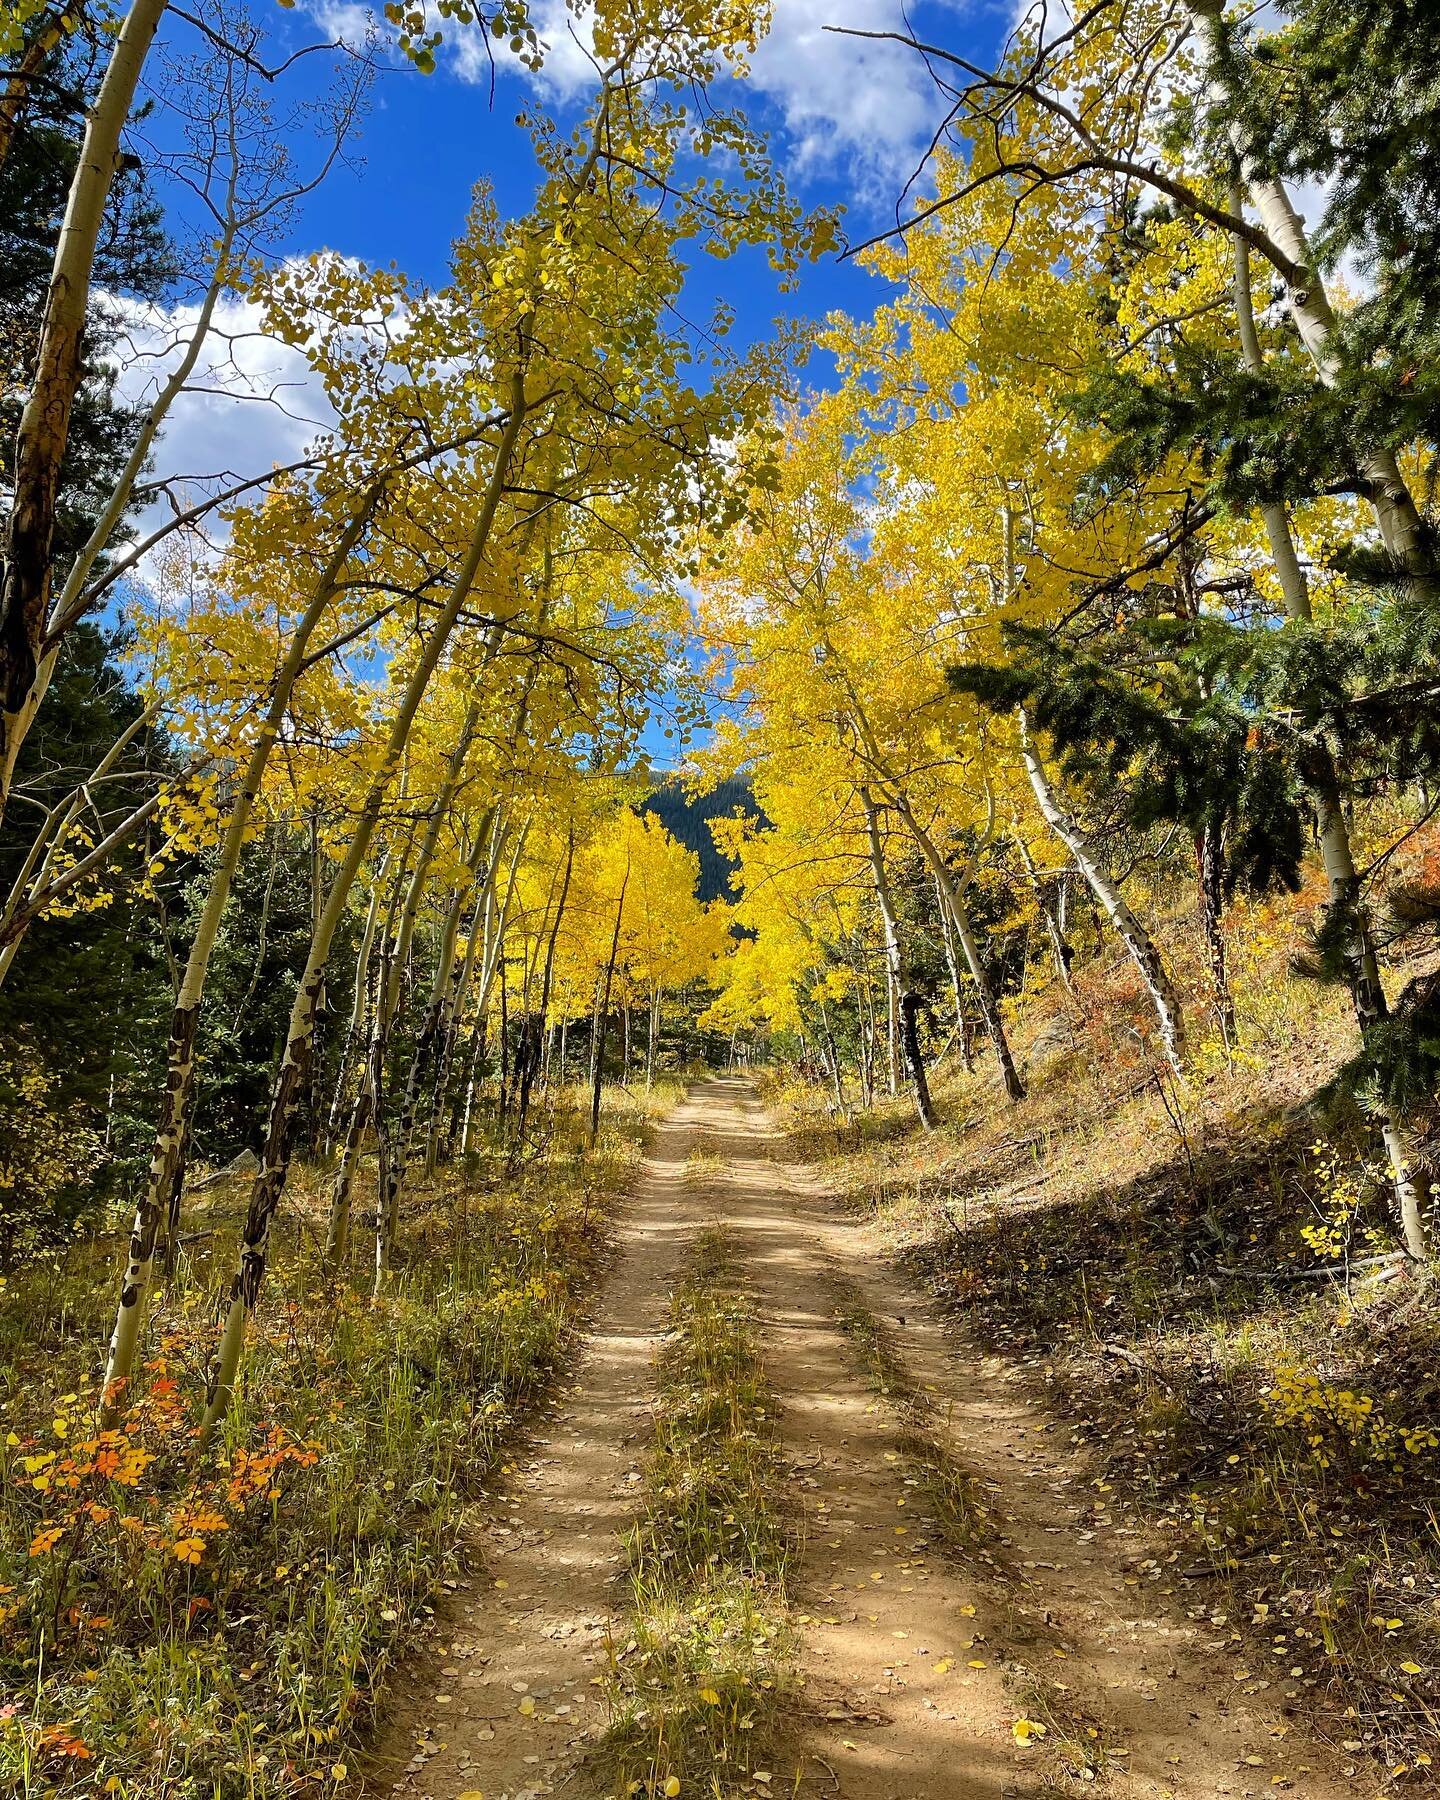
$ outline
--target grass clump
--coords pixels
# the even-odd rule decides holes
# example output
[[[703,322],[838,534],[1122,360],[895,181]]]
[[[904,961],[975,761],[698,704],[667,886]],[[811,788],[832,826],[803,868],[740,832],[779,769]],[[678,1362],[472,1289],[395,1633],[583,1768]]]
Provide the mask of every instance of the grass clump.
[[[837,1320],[873,1387],[890,1401],[900,1416],[898,1450],[909,1472],[906,1483],[919,1492],[943,1541],[950,1550],[994,1564],[991,1548],[999,1534],[981,1481],[956,1458],[943,1439],[932,1401],[915,1382],[887,1331],[848,1284]]]
[[[278,1246],[243,1382],[218,1440],[202,1455],[193,1436],[214,1329],[210,1299],[221,1276],[234,1221],[215,1212],[212,1252],[184,1262],[152,1318],[147,1350],[121,1430],[98,1430],[99,1362],[116,1252],[109,1238],[76,1246],[41,1282],[13,1281],[0,1300],[0,1791],[32,1797],[74,1791],[214,1800],[342,1793],[388,1668],[425,1625],[438,1589],[459,1567],[462,1514],[494,1462],[511,1418],[549,1377],[579,1317],[608,1196],[622,1186],[638,1155],[643,1123],[637,1114],[608,1128],[595,1159],[545,1154],[515,1173],[498,1146],[413,1196],[391,1292],[375,1303],[319,1270],[316,1246],[328,1187],[322,1171],[295,1174],[296,1237]]]
[[[654,1433],[645,1463],[643,1512],[627,1541],[630,1616],[628,1640],[615,1645],[610,1673],[608,1749],[620,1794],[724,1793],[744,1781],[770,1737],[790,1681],[791,1635],[786,1616],[784,1573],[793,1548],[791,1525],[775,1503],[781,1474],[774,1443],[776,1411],[758,1354],[752,1310],[731,1287],[723,1234],[712,1228],[700,1237],[689,1277],[674,1296],[673,1337],[659,1359]]]

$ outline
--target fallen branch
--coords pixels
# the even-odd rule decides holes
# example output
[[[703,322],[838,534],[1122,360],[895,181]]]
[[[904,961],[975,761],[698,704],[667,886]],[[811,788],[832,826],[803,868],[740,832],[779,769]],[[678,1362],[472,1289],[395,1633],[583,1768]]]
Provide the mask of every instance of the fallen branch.
[[[1399,1250],[1359,1259],[1342,1265],[1330,1265],[1309,1269],[1253,1270],[1218,1264],[1212,1265],[1213,1271],[1237,1278],[1258,1281],[1293,1282],[1332,1278],[1347,1279],[1355,1272],[1375,1268],[1385,1268],[1388,1272],[1382,1279],[1389,1279],[1403,1272],[1403,1265],[1410,1261],[1408,1252]]]

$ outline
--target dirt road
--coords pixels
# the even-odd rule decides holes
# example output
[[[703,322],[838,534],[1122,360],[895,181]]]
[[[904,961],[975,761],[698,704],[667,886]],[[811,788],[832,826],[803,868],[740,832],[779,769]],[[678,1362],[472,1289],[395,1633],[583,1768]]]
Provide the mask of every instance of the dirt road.
[[[603,1732],[607,1628],[622,1632],[621,1536],[634,1515],[655,1353],[696,1230],[717,1219],[728,1228],[734,1263],[755,1301],[766,1368],[782,1409],[782,1447],[805,1544],[789,1581],[805,1683],[790,1742],[754,1792],[863,1800],[1028,1800],[1081,1789],[1118,1796],[1256,1795],[1282,1790],[1320,1800],[1359,1792],[1284,1714],[1292,1647],[1277,1642],[1271,1668],[1241,1659],[1226,1622],[1175,1569],[1172,1552],[1111,1508],[1054,1422],[1025,1397],[1017,1371],[977,1352],[928,1299],[896,1280],[858,1221],[840,1212],[807,1170],[786,1160],[784,1143],[748,1083],[715,1079],[698,1085],[662,1128],[619,1226],[617,1256],[571,1379],[502,1491],[486,1503],[485,1568],[445,1613],[441,1649],[397,1684],[367,1791],[434,1800],[509,1800],[558,1792],[594,1800],[605,1790],[587,1755]],[[859,1306],[875,1317],[951,1453],[979,1477],[997,1535],[982,1553],[957,1559],[933,1525],[907,1453],[906,1417],[838,1321]]]

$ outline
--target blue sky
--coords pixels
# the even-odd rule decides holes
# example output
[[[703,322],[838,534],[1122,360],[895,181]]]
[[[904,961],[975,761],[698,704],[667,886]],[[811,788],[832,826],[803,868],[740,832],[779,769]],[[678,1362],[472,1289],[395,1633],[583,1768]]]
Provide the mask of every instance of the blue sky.
[[[476,180],[489,177],[505,210],[524,210],[534,179],[527,138],[514,121],[521,106],[539,104],[563,120],[573,117],[586,92],[588,71],[563,0],[533,0],[533,13],[552,47],[540,76],[501,66],[491,101],[489,65],[473,30],[461,30],[440,49],[438,71],[426,77],[383,48],[371,105],[352,146],[353,166],[337,168],[296,213],[272,247],[280,254],[328,249],[372,263],[395,261],[409,273],[435,282],[444,278],[449,243],[460,231]],[[773,28],[743,83],[724,82],[714,96],[722,105],[737,101],[770,134],[776,156],[796,191],[809,203],[845,203],[850,235],[861,239],[884,223],[939,113],[939,102],[922,64],[902,47],[833,36],[826,25],[881,31],[901,24],[901,0],[775,0]],[[834,306],[863,311],[878,297],[875,279],[833,256],[807,270],[799,293],[780,297],[759,256],[696,275],[700,285],[714,284],[737,309],[742,339],[765,334],[779,311],[815,318]],[[356,42],[365,31],[369,9],[355,0],[311,0],[288,12],[271,0],[249,0],[264,34],[259,54],[272,65],[298,46],[338,35]],[[977,57],[992,58],[1014,11],[991,0],[929,0],[905,10],[915,30]],[[163,63],[154,60],[156,112],[140,129],[147,151],[175,149],[180,125],[167,111]],[[316,56],[287,77],[275,97],[280,109],[318,91],[325,59]],[[177,224],[195,215],[182,186],[159,172],[160,195]],[[177,49],[194,48],[194,32],[173,15],[167,28]],[[315,156],[302,130],[291,130],[291,145],[302,167]]]
[[[590,88],[588,63],[571,32],[584,26],[561,0],[532,0],[533,14],[552,48],[541,75],[502,67],[491,99],[489,62],[473,29],[444,44],[436,73],[424,77],[382,45],[369,109],[349,147],[349,158],[296,208],[265,248],[274,257],[328,250],[368,263],[396,263],[409,275],[435,284],[445,280],[450,243],[461,232],[476,181],[488,177],[505,212],[524,211],[536,181],[528,136],[515,123],[520,108],[541,106],[563,122],[574,119]],[[743,83],[724,82],[713,97],[721,105],[739,104],[770,137],[773,153],[796,194],[807,204],[845,204],[847,233],[857,242],[885,225],[934,128],[942,104],[922,63],[899,45],[866,43],[825,31],[827,24],[880,32],[902,23],[901,0],[774,0],[774,24]],[[329,410],[298,353],[263,337],[253,307],[227,301],[198,378],[171,416],[157,461],[162,474],[185,476],[227,467],[248,475],[299,456]],[[884,296],[879,281],[833,255],[803,271],[798,290],[783,295],[759,252],[719,264],[699,257],[685,310],[702,319],[717,295],[734,307],[738,345],[768,336],[778,317],[818,319],[834,308],[865,313]],[[151,111],[132,131],[178,238],[203,229],[204,217],[186,188],[186,133],[175,101],[183,95],[183,57],[207,54],[193,27],[172,15],[149,66]],[[363,42],[371,16],[357,0],[305,0],[289,11],[272,0],[248,0],[261,35],[256,54],[271,67],[299,48],[335,38]],[[907,10],[916,31],[978,60],[993,60],[1014,15],[1013,0],[928,0]],[[279,137],[302,173],[314,172],[321,152],[304,108],[322,93],[331,57],[307,56],[267,93]],[[195,312],[183,291],[167,315],[135,317],[123,354],[122,389],[137,399],[152,388]],[[807,378],[823,384],[828,369],[817,359]]]

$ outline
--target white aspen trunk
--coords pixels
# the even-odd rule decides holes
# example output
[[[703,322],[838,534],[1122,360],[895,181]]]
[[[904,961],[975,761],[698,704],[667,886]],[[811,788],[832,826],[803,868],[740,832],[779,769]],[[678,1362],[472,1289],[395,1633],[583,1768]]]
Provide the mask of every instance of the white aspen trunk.
[[[1286,277],[1287,307],[1323,386],[1333,389],[1340,375],[1341,361],[1336,340],[1336,318],[1321,274],[1315,264],[1302,222],[1283,183],[1258,166],[1238,121],[1228,131],[1244,182],[1267,235],[1292,266]],[[1423,522],[1392,450],[1373,451],[1362,464],[1377,525],[1386,548],[1406,574],[1429,590],[1435,585],[1435,571],[1426,547]],[[1230,103],[1223,54],[1223,0],[1187,0],[1209,63],[1209,84],[1216,107],[1234,118],[1235,109]]]
[[[646,1089],[648,1094],[653,1088],[662,1000],[662,990],[658,981],[653,988],[649,1011],[648,1032],[646,1060]]]
[[[1185,1050],[1183,1016],[1179,999],[1163,961],[1150,936],[1129,907],[1114,880],[1090,848],[1082,831],[1058,804],[1032,740],[1022,711],[1020,718],[1022,756],[1041,814],[1071,855],[1140,972],[1156,1013],[1165,1057],[1177,1074],[1183,1074]]]
[[[1258,508],[1273,565],[1281,588],[1285,610],[1290,617],[1307,619],[1311,616],[1308,583],[1297,555],[1286,506],[1280,501],[1263,502]],[[1232,236],[1233,295],[1244,364],[1252,373],[1263,374],[1264,360],[1254,317],[1248,245],[1239,236]],[[1244,202],[1238,183],[1231,190],[1231,210],[1238,214]]]
[[[121,25],[86,127],[54,256],[41,327],[35,369],[17,433],[13,470],[9,535],[0,601],[0,817],[6,807],[30,695],[35,680],[49,611],[52,540],[62,464],[67,447],[71,413],[82,372],[82,346],[97,244],[120,155],[121,134],[132,107],[141,71],[166,6],[166,0],[134,0]]]
[[[489,841],[481,876],[475,887],[475,894],[466,933],[466,951],[453,965],[451,981],[444,1003],[423,1166],[427,1178],[433,1176],[437,1165],[440,1145],[440,1121],[449,1089],[460,1016],[467,996],[475,965],[475,957],[487,895],[495,873],[494,848],[498,814],[492,808],[483,834]]]
[[[1327,908],[1349,920],[1348,976],[1354,1014],[1361,1033],[1387,1015],[1388,1006],[1374,942],[1369,909],[1355,865],[1338,773],[1327,749],[1320,746],[1310,775],[1317,800],[1319,842],[1328,888]],[[1404,1123],[1387,1106],[1382,1112],[1381,1133],[1391,1167],[1396,1207],[1408,1253],[1422,1261],[1429,1250],[1425,1214],[1432,1200],[1431,1180],[1419,1161]],[[1279,502],[1260,507],[1261,515],[1288,619],[1307,624],[1313,619],[1309,587],[1297,555],[1288,512]],[[1264,365],[1254,318],[1248,259],[1243,243],[1236,239],[1233,294],[1243,355],[1248,367],[1258,373]]]
[[[476,1009],[476,1023],[464,1099],[460,1153],[463,1157],[470,1148],[474,1104],[481,1057],[484,1049],[490,996],[497,971],[503,967],[505,937],[511,901],[515,888],[517,871],[530,828],[528,818],[515,845],[509,866],[504,896],[497,909],[492,897],[486,919],[486,941],[482,962],[481,980]]]
[[[374,949],[373,970],[370,957],[357,972],[357,998],[365,1007],[356,1053],[360,1058],[355,1094],[351,1102],[343,1149],[333,1182],[327,1234],[326,1266],[335,1267],[349,1255],[353,1183],[366,1130],[371,1122],[374,1100],[371,1076],[376,1054],[372,1033],[383,1030],[382,1008],[387,990],[397,914],[406,885],[413,846],[413,833],[406,842],[390,888],[386,911]],[[402,771],[400,787],[403,796],[406,785],[406,772]],[[384,860],[387,867],[394,853],[393,847]],[[337,1090],[337,1110],[341,1100]]]
[[[288,1177],[295,1109],[302,1087],[320,990],[332,940],[361,869],[421,703],[478,574],[505,488],[525,413],[522,373],[513,378],[510,410],[496,452],[495,462],[467,552],[446,602],[423,643],[404,690],[378,766],[370,780],[348,851],[333,879],[296,993],[280,1067],[273,1086],[267,1133],[243,1231],[200,1435],[205,1444],[228,1408],[244,1345],[245,1327],[263,1281],[273,1220]]]
[[[391,936],[395,909],[392,903],[374,965],[373,978],[367,966],[366,979],[370,987],[369,1016],[356,1094],[352,1103],[341,1154],[333,1181],[324,1265],[336,1271],[349,1257],[353,1184],[365,1134],[372,1118],[374,1102],[373,1068],[383,1059],[382,1003],[388,980]],[[394,894],[398,900],[399,881]]]
[[[1054,909],[1048,902],[1032,856],[1022,834],[1017,827],[1012,833],[1036,907],[1043,919],[1057,976],[1067,993],[1074,997],[1074,985],[1070,967],[1072,953]]]
[[[383,999],[380,1019],[382,1050],[374,1066],[377,1085],[373,1096],[376,1126],[384,1148],[389,1150],[384,1087],[384,1050],[400,1009],[403,976],[408,966],[424,891],[478,722],[479,706],[471,701],[447,761],[445,774],[430,815],[408,888],[399,927],[391,976]],[[402,1138],[384,1158],[377,1194],[376,1273],[377,1294],[387,1272],[398,1225],[399,1197],[408,1145],[403,1140],[406,1123],[403,1113],[399,1126]],[[435,1015],[429,1007],[420,1030],[434,1029]],[[413,1122],[414,1097],[407,1082],[406,1101]],[[443,995],[443,980],[438,998],[431,997],[436,1010]]]
[[[574,861],[574,836],[572,830],[567,836],[566,858],[552,925],[548,935],[542,977],[537,1019],[531,1022],[527,1000],[526,1036],[522,1041],[524,1060],[517,1083],[517,1135],[523,1140],[534,1081],[539,1072],[542,1055],[546,1054],[549,1040],[548,1021],[557,946],[571,885]]]
[[[955,1009],[957,1030],[959,1030],[964,1016],[963,987],[958,951],[948,910],[940,887],[932,872],[932,881],[935,887],[937,911],[941,926],[941,933],[947,965],[951,980],[953,1001]]]
[[[238,787],[202,911],[196,925],[172,1015],[167,1050],[166,1083],[146,1182],[136,1206],[102,1392],[102,1428],[110,1428],[120,1414],[119,1402],[132,1371],[144,1294],[151,1280],[158,1228],[184,1182],[186,1124],[193,1097],[195,1041],[210,961],[243,852],[247,831],[268,762],[279,736],[296,683],[304,669],[309,642],[332,601],[344,571],[379,498],[379,486],[372,486],[347,526],[320,577],[292,637]]]
[[[872,879],[881,916],[890,989],[898,998],[902,1042],[911,1077],[918,1116],[925,1131],[933,1130],[938,1123],[919,1043],[917,1018],[918,998],[911,990],[901,943],[898,921],[885,865],[877,809],[868,788],[858,790],[865,816]]]
[[[332,1103],[322,1143],[322,1153],[328,1153],[338,1136],[345,1094],[352,1062],[364,1038],[370,963],[382,889],[386,882],[391,853],[387,851],[372,886],[364,924],[356,955],[356,970],[351,1017],[339,1057]]]
[[[589,1142],[592,1152],[597,1142],[600,1118],[605,1040],[612,984],[617,961],[630,869],[628,857],[619,895],[611,948],[603,979],[603,991],[597,992],[597,1020],[594,1044]]]
[[[842,1072],[838,1049],[823,996],[817,1003],[824,1036],[824,1047],[834,1090],[837,1112],[841,1118],[848,1121],[849,1113],[844,1090]]]
[[[503,1061],[506,1051],[503,1027],[506,1001],[506,946],[511,907],[516,890],[519,867],[528,839],[532,821],[528,818],[514,842],[507,869],[505,890],[493,919],[493,930],[488,939],[483,960],[477,1009],[478,1017],[486,1017],[498,978],[502,1019],[502,1030],[500,1036],[500,1053]]]
[[[898,1096],[900,1088],[900,1056],[898,1018],[899,1010],[899,999],[897,983],[894,971],[887,957],[886,968],[886,1046],[888,1090],[892,1098]]]
[[[1025,1097],[1025,1088],[1015,1066],[995,994],[971,926],[968,912],[933,839],[916,818],[902,789],[891,783],[891,801],[928,864],[975,987],[977,1002],[1010,1101],[1017,1101]]]
[[[6,765],[2,787],[12,781],[16,759],[50,686],[63,638],[87,612],[86,584],[129,507],[134,488],[146,466],[165,419],[196,368],[220,298],[229,285],[231,276],[230,256],[235,226],[227,224],[216,252],[214,273],[200,304],[198,317],[180,360],[145,413],[137,438],[85,545],[77,555],[51,613],[46,635],[47,648],[41,653],[32,684],[18,713],[8,722],[4,736]]]

